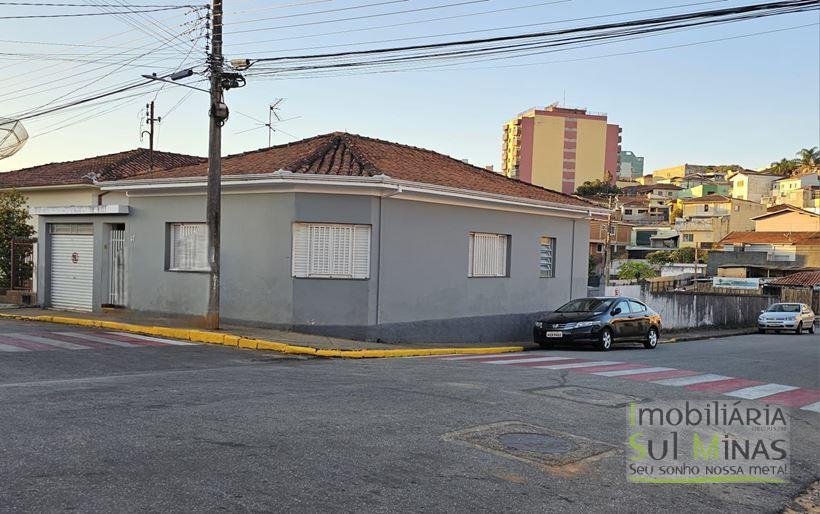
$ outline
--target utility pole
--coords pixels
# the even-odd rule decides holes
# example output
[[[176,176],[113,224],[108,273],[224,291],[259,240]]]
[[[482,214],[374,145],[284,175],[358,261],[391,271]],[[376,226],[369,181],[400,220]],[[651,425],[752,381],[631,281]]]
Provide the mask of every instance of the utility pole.
[[[221,215],[221,128],[227,118],[227,107],[223,101],[222,75],[223,69],[222,40],[222,24],[223,7],[222,0],[212,0],[211,19],[212,26],[211,53],[209,57],[210,83],[210,118],[209,135],[206,222],[208,230],[208,259],[210,270],[208,304],[205,322],[208,329],[218,329],[220,324],[220,237]]]
[[[611,261],[611,247],[612,225],[613,219],[612,212],[613,212],[615,196],[613,195],[609,195],[608,200],[608,213],[605,240],[605,244],[604,274],[603,278],[604,288],[604,295],[606,295],[606,287],[608,286],[609,280]]]
[[[153,99],[149,104],[146,104],[146,120],[149,125],[149,130],[142,133],[148,133],[149,139],[149,169],[152,170],[154,165],[154,144],[155,122],[160,122],[162,118],[155,118],[155,107]]]

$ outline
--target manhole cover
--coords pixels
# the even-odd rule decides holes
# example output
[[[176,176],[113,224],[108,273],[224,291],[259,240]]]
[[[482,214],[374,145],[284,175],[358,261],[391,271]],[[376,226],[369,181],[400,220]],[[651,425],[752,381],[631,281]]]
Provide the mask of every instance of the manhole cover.
[[[572,386],[562,386],[558,387],[532,389],[527,392],[535,394],[577,402],[595,405],[613,407],[620,407],[625,406],[633,402],[640,402],[644,400],[638,397],[602,390],[584,387]]]
[[[614,449],[611,445],[582,437],[516,421],[508,421],[487,425],[483,425],[446,434],[442,437],[446,440],[462,442],[489,452],[548,468],[552,468],[578,462],[600,456]]]
[[[550,454],[560,454],[565,453],[572,449],[573,445],[566,440],[541,434],[523,433],[512,433],[499,436],[498,441],[508,449],[521,451]]]

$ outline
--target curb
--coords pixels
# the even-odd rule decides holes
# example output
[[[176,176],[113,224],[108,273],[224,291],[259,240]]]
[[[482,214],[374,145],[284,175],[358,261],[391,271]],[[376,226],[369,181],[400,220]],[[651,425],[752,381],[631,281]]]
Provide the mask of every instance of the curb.
[[[672,337],[661,342],[661,344],[666,344],[693,341],[713,339],[747,335],[757,333],[756,329],[750,329],[747,330],[723,334],[715,334],[699,336],[688,336]]]
[[[45,315],[33,316],[0,313],[0,318],[56,323],[70,325],[109,329],[139,334],[166,337],[200,343],[224,345],[247,349],[272,351],[295,355],[304,355],[328,358],[351,358],[355,359],[372,358],[420,357],[425,356],[460,354],[487,354],[521,352],[525,350],[523,346],[437,348],[425,349],[417,348],[380,350],[376,349],[347,350],[335,349],[325,349],[251,338],[204,330],[153,326],[89,319]]]

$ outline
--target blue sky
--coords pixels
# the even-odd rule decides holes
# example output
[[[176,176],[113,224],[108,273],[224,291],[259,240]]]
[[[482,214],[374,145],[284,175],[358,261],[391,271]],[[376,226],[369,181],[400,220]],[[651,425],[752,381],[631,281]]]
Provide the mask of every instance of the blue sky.
[[[481,165],[499,163],[502,123],[522,110],[559,101],[605,113],[623,128],[623,147],[645,157],[647,170],[685,163],[735,163],[755,169],[809,146],[820,146],[820,16],[814,13],[775,17],[545,55],[408,72],[329,77],[250,80],[246,87],[226,93],[232,116],[223,130],[225,155],[267,146],[266,129],[240,133],[256,124],[239,113],[266,119],[268,102],[285,97],[280,116],[291,119],[280,128],[298,138],[342,130],[436,150]],[[373,29],[377,26],[542,3],[537,0],[489,0],[423,12],[337,22],[333,19],[449,4],[453,0],[411,0],[341,12],[295,16],[318,11],[371,4],[377,0],[285,0],[279,1],[225,0],[226,54],[228,58],[339,50],[295,50],[301,48],[382,40],[537,23],[689,3],[685,0],[633,1],[576,0],[500,13]],[[118,18],[102,17],[0,21],[0,58],[6,71],[0,78],[0,117],[36,106],[67,94],[60,102],[164,68],[176,68],[185,54],[164,50],[117,70],[117,57],[93,66],[76,62],[51,62],[27,54],[38,53],[65,58],[89,59],[92,51],[114,52],[159,42]],[[1,171],[47,162],[75,159],[147,145],[139,139],[139,114],[153,93],[113,103],[26,122],[33,139],[16,155],[0,162]],[[205,155],[207,147],[207,94],[194,92],[168,115],[168,111],[190,90],[170,85],[157,94],[157,114],[166,115],[159,130],[157,149]],[[557,23],[543,29],[746,4],[752,2],[724,1],[698,6],[599,20]],[[807,25],[803,28],[660,51],[601,57]],[[93,9],[3,7],[3,13],[100,12]],[[192,17],[165,11],[154,15],[174,31]],[[426,42],[540,30],[534,27],[422,40]],[[47,134],[41,133],[112,108],[107,114]],[[115,50],[61,46],[56,44],[116,45]],[[413,44],[415,40],[344,47],[359,48]],[[294,140],[283,133],[274,133],[274,145]],[[96,43],[89,42],[116,31],[125,33]],[[271,29],[237,34],[238,29]],[[356,32],[316,36],[345,29]],[[188,61],[202,60],[198,49]],[[260,21],[254,19],[281,16],[293,17]]]

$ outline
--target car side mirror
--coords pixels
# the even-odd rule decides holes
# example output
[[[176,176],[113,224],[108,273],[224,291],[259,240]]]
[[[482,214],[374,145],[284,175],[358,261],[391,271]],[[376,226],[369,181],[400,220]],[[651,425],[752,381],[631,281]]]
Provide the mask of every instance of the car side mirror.
[[[623,310],[619,307],[617,307],[611,311],[611,315],[617,315],[621,313],[622,311]]]
[[[765,310],[761,310],[760,313],[761,314],[765,313],[766,311]]]

